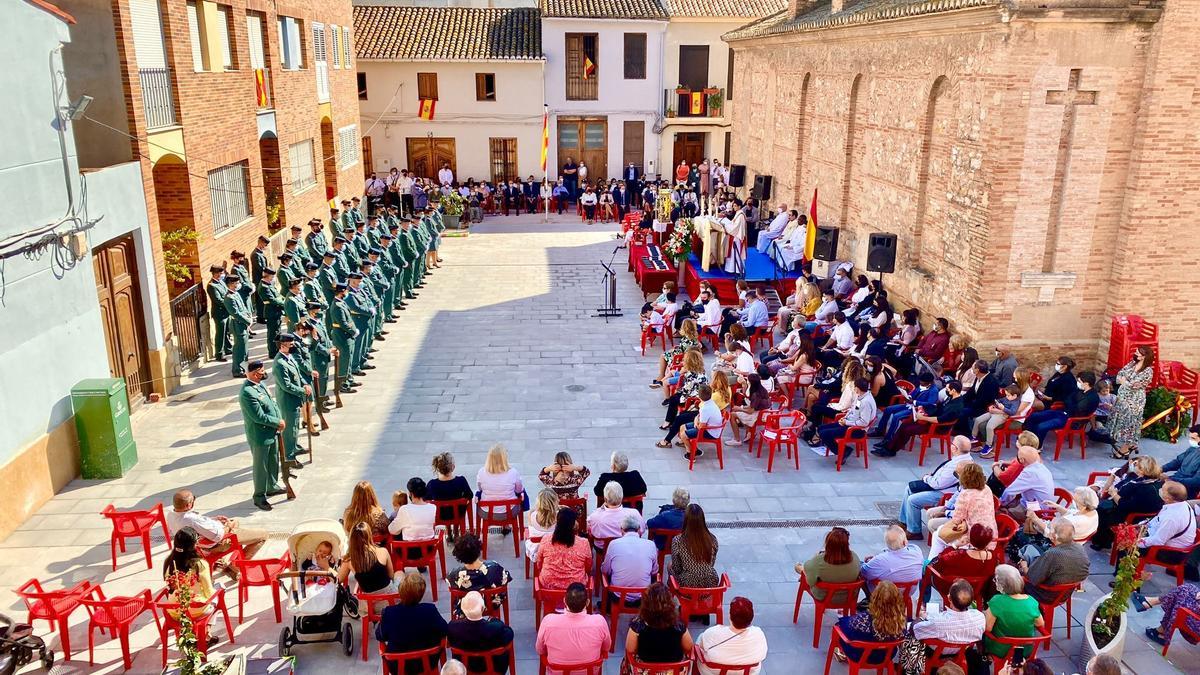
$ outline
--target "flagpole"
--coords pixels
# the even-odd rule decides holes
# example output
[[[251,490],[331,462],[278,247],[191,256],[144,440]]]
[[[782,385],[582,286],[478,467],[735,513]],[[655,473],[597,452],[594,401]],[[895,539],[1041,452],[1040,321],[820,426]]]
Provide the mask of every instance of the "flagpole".
[[[544,110],[543,115],[543,127],[541,144],[541,156],[543,175],[543,186],[548,186],[548,105],[544,101],[543,106]],[[543,223],[548,222],[550,203],[550,196],[546,196],[544,200],[544,204]]]

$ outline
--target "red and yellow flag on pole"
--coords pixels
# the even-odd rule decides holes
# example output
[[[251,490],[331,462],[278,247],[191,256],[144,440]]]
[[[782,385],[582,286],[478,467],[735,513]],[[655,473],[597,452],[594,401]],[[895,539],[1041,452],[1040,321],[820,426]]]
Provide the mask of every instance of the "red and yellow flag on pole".
[[[548,148],[549,139],[548,120],[548,106],[544,105],[543,123],[540,160],[541,164],[541,169],[544,175],[547,170]]]
[[[805,258],[811,260],[813,256],[813,251],[815,246],[817,222],[817,207],[818,193],[815,187],[810,207],[808,229],[806,234],[805,251]]]
[[[420,99],[419,114],[419,118],[428,121],[434,118],[436,100],[432,99]]]
[[[595,64],[589,55],[584,54],[583,71],[583,79],[587,80],[594,76],[596,68]]]

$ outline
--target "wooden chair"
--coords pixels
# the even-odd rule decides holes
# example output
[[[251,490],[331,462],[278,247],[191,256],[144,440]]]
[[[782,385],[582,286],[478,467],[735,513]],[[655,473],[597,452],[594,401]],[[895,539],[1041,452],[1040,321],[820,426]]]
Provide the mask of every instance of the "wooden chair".
[[[818,581],[810,584],[805,574],[801,572],[797,590],[793,616],[793,623],[797,623],[803,596],[806,592],[812,597],[815,607],[815,618],[813,636],[813,649],[818,647],[824,612],[829,609],[837,610],[841,616],[848,616],[855,613],[859,595],[864,587],[864,581],[860,579],[852,582],[838,583]],[[818,600],[813,593],[814,588],[823,590],[825,594],[823,599]],[[840,593],[844,595],[841,600],[834,599]]]

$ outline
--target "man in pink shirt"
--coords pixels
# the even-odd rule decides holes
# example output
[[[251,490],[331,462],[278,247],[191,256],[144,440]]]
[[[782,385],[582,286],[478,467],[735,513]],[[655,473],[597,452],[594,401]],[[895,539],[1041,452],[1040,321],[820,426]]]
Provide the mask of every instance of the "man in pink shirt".
[[[560,614],[551,614],[543,618],[536,640],[536,652],[543,657],[545,663],[560,666],[568,666],[590,663],[607,658],[611,645],[611,640],[608,623],[603,616],[587,613],[589,594],[585,586],[579,583],[572,583],[567,588],[564,600],[567,612]],[[558,675],[559,671],[547,668],[548,675]]]
[[[615,481],[610,481],[603,487],[604,506],[589,514],[587,520],[589,533],[594,537],[603,538],[612,538],[621,537],[624,532],[623,527],[625,519],[631,517],[637,521],[639,535],[645,531],[645,522],[641,514],[635,509],[623,506],[624,493],[620,484]]]

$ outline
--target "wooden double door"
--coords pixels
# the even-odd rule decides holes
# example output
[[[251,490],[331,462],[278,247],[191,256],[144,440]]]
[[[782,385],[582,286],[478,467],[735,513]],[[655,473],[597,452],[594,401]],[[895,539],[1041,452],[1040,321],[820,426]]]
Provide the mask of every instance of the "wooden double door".
[[[593,184],[599,180],[608,181],[608,130],[606,117],[557,117],[558,137],[558,154],[559,172],[569,156],[577,163],[584,162],[587,167],[588,181]]]
[[[151,392],[153,383],[147,357],[144,314],[138,280],[136,251],[132,236],[125,236],[103,245],[93,252],[93,263],[99,304],[107,351],[111,377],[125,379],[130,407],[137,407]]]
[[[427,178],[436,181],[438,172],[444,163],[448,163],[455,176],[455,181],[461,178],[458,174],[456,166],[456,145],[455,138],[424,137],[408,137],[406,141],[408,162],[407,167],[409,171],[419,177]]]
[[[673,163],[668,173],[673,179],[675,170],[681,161],[686,161],[689,166],[693,164],[699,164],[704,160],[705,140],[706,132],[677,132],[675,136],[673,148]]]

